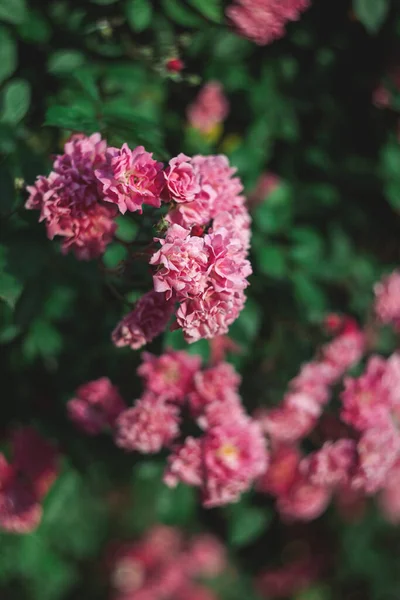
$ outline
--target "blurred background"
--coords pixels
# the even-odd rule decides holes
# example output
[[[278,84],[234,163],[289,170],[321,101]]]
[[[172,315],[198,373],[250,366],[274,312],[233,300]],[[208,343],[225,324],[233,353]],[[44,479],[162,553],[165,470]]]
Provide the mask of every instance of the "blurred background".
[[[134,268],[122,278],[114,270],[124,257],[124,245],[113,243],[107,249],[102,270],[97,261],[84,262],[61,254],[58,241],[49,241],[37,215],[25,210],[26,186],[50,170],[53,155],[60,152],[72,131],[101,132],[111,145],[143,145],[164,163],[177,154],[226,154],[242,179],[253,219],[251,258],[253,269],[246,308],[229,333],[242,349],[230,359],[243,377],[241,392],[248,411],[277,404],[301,363],[311,358],[325,337],[321,324],[327,313],[343,312],[363,323],[368,319],[374,283],[400,263],[400,156],[399,133],[400,89],[400,6],[393,0],[314,0],[297,21],[288,23],[285,37],[261,47],[235,33],[224,16],[225,3],[218,0],[0,0],[0,206],[1,222],[0,269],[0,343],[3,351],[2,372],[1,436],[6,450],[9,431],[16,425],[33,424],[46,438],[56,441],[63,454],[61,472],[45,500],[43,518],[38,530],[25,535],[0,533],[0,598],[6,600],[142,600],[129,582],[141,577],[147,557],[156,572],[195,554],[197,541],[206,565],[199,573],[187,566],[188,581],[207,581],[190,585],[180,600],[287,598],[298,600],[396,600],[400,598],[400,534],[370,502],[360,513],[345,518],[332,508],[315,522],[301,525],[282,525],[268,497],[252,492],[230,508],[202,510],[191,488],[166,489],[161,480],[165,457],[148,458],[122,454],[107,436],[85,437],[66,417],[66,403],[80,384],[105,375],[118,385],[124,397],[134,400],[141,392],[135,372],[141,354],[112,346],[109,335],[126,310],[120,297],[133,301],[143,292]],[[148,346],[156,355],[169,346],[207,357],[210,349],[206,340],[187,347],[179,332],[169,332]],[[206,105],[217,104],[217,117],[208,124],[193,109],[206,85]],[[395,334],[386,330],[377,342],[377,350],[390,353],[395,344]],[[137,231],[137,219],[121,221],[120,238],[130,241]],[[143,600],[173,599],[168,595],[154,595]]]

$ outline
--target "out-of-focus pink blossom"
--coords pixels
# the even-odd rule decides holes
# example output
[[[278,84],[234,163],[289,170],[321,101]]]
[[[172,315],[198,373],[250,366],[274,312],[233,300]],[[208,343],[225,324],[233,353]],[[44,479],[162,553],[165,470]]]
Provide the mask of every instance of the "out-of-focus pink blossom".
[[[36,431],[29,427],[24,427],[13,432],[12,439],[13,461],[9,465],[3,455],[0,455],[0,527],[7,531],[18,533],[27,533],[34,530],[41,520],[42,510],[40,503],[51,487],[58,473],[58,454],[54,447],[39,435]]]
[[[303,438],[309,434],[315,426],[318,416],[309,410],[304,410],[295,405],[285,404],[281,406],[270,410],[263,413],[260,420],[263,430],[275,441],[282,443],[293,443]]]
[[[137,302],[134,309],[124,317],[117,325],[112,334],[112,341],[117,347],[128,346],[136,350],[152,340],[164,331],[174,311],[174,300],[165,300],[165,295],[154,291],[150,291],[141,297]]]
[[[297,521],[310,521],[319,517],[326,509],[329,503],[331,496],[329,488],[312,484],[304,474],[298,473],[294,481],[288,491],[277,498],[277,509],[281,516],[286,522]]]
[[[258,481],[257,488],[260,492],[267,493],[277,496],[287,494],[295,479],[297,474],[301,456],[299,451],[295,446],[279,445],[271,448],[271,452],[269,466],[265,473],[261,477]]]
[[[357,461],[356,442],[350,439],[343,439],[335,442],[326,442],[321,449],[308,455],[301,465],[301,469],[306,472],[309,480],[312,484],[319,486],[324,486],[330,488],[334,488],[340,485],[343,486],[349,483]]]
[[[223,336],[217,336],[209,341],[210,351],[210,364],[215,365],[224,361],[228,352],[231,352],[237,354],[241,354],[241,346],[237,342],[233,340],[228,336],[221,335]]]
[[[190,393],[189,404],[192,414],[196,417],[200,416],[203,412],[206,406],[214,402],[220,403],[224,401],[232,392],[237,393],[240,384],[241,377],[229,363],[222,362],[215,366],[196,373],[194,377],[193,391]]]
[[[142,212],[142,204],[159,207],[161,203],[160,197],[164,185],[163,170],[163,164],[154,160],[151,153],[147,152],[142,145],[132,150],[125,143],[120,149],[111,147],[106,150],[106,163],[95,172],[104,200],[116,204],[123,215],[127,211],[133,212],[137,211]]]
[[[102,198],[94,171],[105,164],[106,142],[101,139],[100,134],[96,133],[88,137],[81,134],[72,136],[65,145],[64,154],[56,156],[51,174],[47,177],[39,176],[34,185],[26,187],[30,195],[26,203],[26,208],[40,210],[40,221],[45,221],[48,237],[52,240],[56,235],[63,236],[62,250],[64,254],[72,250],[79,259],[89,260],[102,254],[113,238],[117,226],[114,221],[116,214],[116,208],[102,204]]]
[[[376,314],[381,322],[384,324],[392,324],[396,329],[400,328],[400,271],[395,271],[376,284],[374,289],[375,293],[375,304],[374,306]]]
[[[76,396],[69,401],[67,407],[69,415],[76,425],[88,434],[93,435],[99,434],[107,427],[113,427],[116,419],[125,407],[125,404],[120,395],[117,389],[108,378],[104,377],[87,383],[79,387],[76,392]]]
[[[262,598],[284,598],[293,597],[297,594],[311,585],[317,579],[320,567],[314,557],[297,558],[292,562],[279,567],[269,569],[263,572],[257,577],[256,584],[257,590]]]
[[[227,16],[231,21],[237,33],[259,45],[266,45],[285,35],[285,27],[288,21],[294,21],[299,19],[300,13],[306,9],[310,4],[309,0],[235,0],[235,4],[228,6],[226,12]]]
[[[226,568],[227,560],[225,549],[216,537],[208,534],[200,534],[194,538],[188,549],[186,557],[186,569],[196,577],[203,577],[212,578],[218,576]]]
[[[359,362],[365,352],[366,342],[365,334],[360,329],[353,329],[355,330],[345,331],[336,337],[322,348],[324,361],[330,362],[332,366],[337,368],[338,372],[338,377],[351,367]]]
[[[201,360],[200,356],[194,356],[182,351],[176,351],[169,349],[159,357],[146,352],[142,354],[143,361],[136,372],[145,380],[146,391],[152,392],[155,395],[160,395],[168,400],[181,403],[193,387],[193,381],[195,374],[200,372]]]
[[[168,403],[161,397],[156,397],[149,392],[136,402],[132,408],[127,409],[120,414],[116,422],[116,429],[115,440],[117,445],[128,451],[138,451],[144,453],[154,453],[159,451],[163,446],[169,446],[179,433],[179,415],[177,407]]]
[[[198,438],[189,437],[185,439],[184,443],[173,449],[167,460],[168,464],[164,476],[164,482],[170,487],[175,487],[180,481],[191,486],[200,486],[202,482],[202,457],[201,440]]]
[[[360,377],[356,378],[347,377],[344,381],[344,390],[341,397],[343,405],[341,416],[344,421],[357,429],[362,431],[370,427],[376,426],[381,422],[384,426],[388,420],[389,407],[390,400],[388,392],[383,383],[383,377],[386,367],[386,361],[378,356],[374,356],[369,359],[366,370]]]
[[[367,508],[367,503],[364,491],[360,489],[354,489],[351,484],[347,485],[341,485],[336,489],[334,498],[336,507],[341,518],[345,521],[350,523],[359,521],[363,518]]]
[[[385,519],[390,523],[396,525],[400,523],[400,460],[398,460],[390,470],[383,488],[380,493],[378,498],[378,502]]]
[[[187,114],[188,120],[190,125],[204,133],[208,133],[217,125],[225,120],[229,112],[229,103],[223,91],[222,85],[217,81],[210,81],[201,89],[193,104],[188,107]]]
[[[253,191],[249,194],[248,199],[248,205],[251,209],[264,202],[268,200],[268,196],[272,193],[280,186],[281,180],[279,176],[271,172],[264,172],[259,178]]]
[[[191,158],[182,153],[169,161],[169,166],[165,169],[164,174],[169,199],[178,203],[185,203],[193,201],[201,191],[199,174],[192,165]]]
[[[372,101],[375,106],[380,109],[389,107],[391,103],[392,99],[392,94],[383,84],[379,84],[374,90],[372,96]]]

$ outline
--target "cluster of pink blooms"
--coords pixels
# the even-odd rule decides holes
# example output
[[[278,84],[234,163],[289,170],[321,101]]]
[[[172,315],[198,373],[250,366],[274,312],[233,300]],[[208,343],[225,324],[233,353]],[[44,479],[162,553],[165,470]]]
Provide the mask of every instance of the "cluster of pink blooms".
[[[104,378],[87,384],[78,389],[77,397],[69,401],[68,410],[75,423],[88,433],[97,433],[113,425],[116,444],[127,451],[138,451],[144,453],[155,453],[167,447],[170,451],[164,479],[167,485],[174,486],[180,481],[200,488],[205,506],[210,507],[236,501],[267,468],[268,456],[265,439],[259,424],[245,413],[238,391],[240,377],[229,363],[221,362],[202,370],[200,357],[181,351],[169,350],[159,357],[145,352],[138,373],[144,384],[144,391],[133,407],[125,408],[115,388]],[[181,426],[186,412],[198,427],[199,435],[181,438]]]
[[[112,600],[216,600],[216,595],[205,584],[208,580],[212,580],[223,572],[227,565],[227,561],[224,548],[216,537],[205,534],[198,534],[189,539],[184,537],[179,529],[158,525],[152,528],[138,541],[117,543],[110,549],[106,558],[106,566],[111,580]]]
[[[193,104],[189,105],[187,112],[187,116],[189,124],[203,133],[207,134],[217,125],[223,122],[226,118],[229,112],[229,104],[227,99],[224,94],[221,84],[217,81],[210,81],[202,87]]]
[[[4,530],[16,533],[27,533],[32,531],[39,525],[42,515],[42,508],[41,503],[58,475],[58,455],[54,447],[40,436],[35,430],[28,427],[24,427],[14,431],[11,436],[12,461],[8,462],[4,454],[0,454],[0,527]]]
[[[135,349],[150,341],[165,329],[171,317],[175,313],[175,328],[182,328],[187,342],[225,334],[244,306],[245,298],[244,292],[251,269],[247,256],[250,236],[250,218],[242,194],[242,184],[224,155],[191,157],[181,154],[171,160],[166,168],[141,146],[132,150],[125,144],[120,148],[109,147],[97,132],[91,136],[75,135],[65,144],[64,153],[55,158],[52,171],[48,177],[39,176],[34,186],[27,187],[30,194],[25,207],[40,210],[40,220],[45,222],[49,238],[59,235],[63,237],[62,250],[67,253],[71,248],[79,259],[90,259],[100,256],[114,238],[116,213],[141,212],[144,204],[158,209],[162,203],[170,208],[164,221],[168,226],[164,237],[153,240],[159,247],[150,258],[154,273],[154,288],[140,299],[132,312],[124,317],[113,332],[113,341],[118,346],[128,345]],[[219,118],[223,118],[227,108],[220,105]],[[211,107],[216,118],[215,101]],[[214,82],[211,89],[218,89]]]
[[[165,220],[168,226],[164,238],[156,238],[160,248],[150,257],[150,264],[155,268],[153,279],[154,291],[143,296],[133,311],[118,324],[113,334],[114,343],[119,346],[126,345],[137,348],[150,341],[164,329],[168,320],[176,307],[174,328],[182,328],[186,341],[192,342],[202,338],[210,338],[227,333],[229,326],[237,318],[245,303],[244,291],[248,284],[247,278],[251,273],[251,266],[247,259],[250,237],[250,218],[242,194],[242,185],[225,156],[196,156],[191,158],[181,154],[170,161],[164,172],[165,183],[164,196],[171,206]]]
[[[400,271],[395,271],[384,278],[375,285],[375,301],[374,308],[377,316],[381,323],[392,325],[396,330],[400,330]]]
[[[299,19],[302,12],[308,8],[310,4],[310,0],[235,0],[234,4],[230,5],[226,10],[226,14],[237,32],[242,36],[259,45],[266,45],[284,36],[286,24],[290,21],[295,21]]]

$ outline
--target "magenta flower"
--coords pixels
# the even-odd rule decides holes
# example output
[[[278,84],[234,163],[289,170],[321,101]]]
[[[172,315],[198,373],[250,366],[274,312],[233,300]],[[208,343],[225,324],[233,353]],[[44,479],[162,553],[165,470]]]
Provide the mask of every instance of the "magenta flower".
[[[118,418],[116,424],[116,434],[115,439],[118,446],[128,451],[137,451],[145,453],[154,453],[159,451],[162,447],[167,446],[176,438],[179,433],[179,421],[178,408],[172,404],[168,404],[162,397],[157,397],[148,392],[140,399],[136,403],[133,407],[123,411]]]
[[[306,476],[298,473],[294,481],[286,494],[279,496],[277,500],[277,509],[283,520],[289,523],[295,521],[310,521],[316,519],[326,510],[331,498],[331,493],[328,487],[313,485]]]
[[[71,137],[64,147],[64,154],[56,157],[53,166],[53,170],[48,177],[39,176],[34,185],[26,187],[30,195],[26,203],[26,208],[40,210],[40,221],[45,221],[48,238],[52,239],[57,235],[63,237],[62,250],[65,254],[72,250],[78,259],[89,260],[103,254],[107,246],[112,240],[117,227],[114,221],[117,209],[101,204],[102,198],[99,192],[95,170],[105,164],[106,142],[101,139],[100,134],[94,134],[89,137],[79,134]]]
[[[121,149],[115,148],[108,148],[106,155],[106,164],[95,171],[95,175],[100,184],[101,191],[105,200],[118,205],[119,210],[123,215],[127,210],[131,212],[137,211],[142,212],[142,204],[159,207],[161,203],[160,197],[164,185],[163,170],[163,164],[154,160],[151,153],[147,152],[142,145],[132,150],[125,143]]]
[[[165,330],[168,322],[174,311],[174,304],[173,299],[166,301],[164,294],[160,294],[154,291],[150,291],[140,298],[137,302],[134,309],[123,318],[117,325],[112,334],[112,341],[117,347],[128,346],[136,350],[152,340]]]
[[[217,81],[210,81],[201,89],[193,104],[188,107],[187,112],[188,121],[191,126],[206,134],[210,132],[214,127],[225,120],[229,112],[229,103],[223,91],[222,85]]]
[[[235,3],[227,8],[226,15],[231,21],[238,34],[250,40],[259,45],[266,45],[285,35],[285,27],[288,21],[294,21],[299,19],[300,13],[306,9],[310,4],[309,0],[235,0]]]
[[[294,446],[282,444],[272,446],[269,463],[267,470],[262,474],[257,483],[257,489],[261,492],[270,494],[278,497],[287,494],[289,490],[296,478],[301,457],[299,450]]]
[[[191,158],[182,153],[169,161],[169,166],[165,169],[164,173],[169,199],[178,203],[186,203],[191,202],[200,194],[201,190],[199,174],[194,168],[192,164]]]
[[[176,351],[169,349],[165,353],[158,357],[152,354],[146,352],[142,354],[143,361],[136,372],[143,378],[147,392],[151,392],[157,396],[159,395],[173,402],[182,403],[192,388],[194,375],[200,371],[201,363],[201,358],[198,356],[193,356],[183,351]]]
[[[76,392],[76,396],[70,400],[67,405],[69,416],[79,428],[89,435],[95,435],[100,433],[106,428],[113,427],[118,416],[125,409],[125,404],[120,395],[117,389],[108,378],[104,377],[87,383],[79,387]]]
[[[319,486],[332,488],[349,484],[357,461],[357,454],[356,441],[349,439],[342,439],[335,442],[326,442],[320,450],[310,454],[307,458],[303,460],[302,468],[307,474],[309,481],[313,484]]]

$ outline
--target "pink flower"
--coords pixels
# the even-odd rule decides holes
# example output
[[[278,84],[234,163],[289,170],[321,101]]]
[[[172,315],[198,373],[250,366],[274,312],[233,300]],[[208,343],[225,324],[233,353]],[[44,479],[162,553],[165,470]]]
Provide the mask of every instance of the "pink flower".
[[[192,583],[180,588],[175,596],[174,594],[174,600],[218,600],[218,598],[213,591],[197,584],[192,584]]]
[[[176,313],[177,325],[181,327],[184,333],[185,339],[189,344],[202,338],[210,339],[216,336],[228,333],[229,327],[237,318],[244,307],[245,301],[245,297],[243,291],[235,292],[232,294],[219,294],[210,286],[200,298],[188,299],[181,303]]]
[[[310,521],[319,517],[326,509],[329,503],[331,495],[329,488],[312,484],[303,474],[298,474],[292,485],[286,493],[278,497],[277,502],[277,509],[284,521],[289,522],[298,520],[305,521]]]
[[[204,133],[208,133],[217,125],[225,120],[229,112],[229,104],[223,92],[222,85],[217,81],[210,81],[201,89],[194,103],[189,106],[187,111],[187,115],[190,125]]]
[[[108,148],[106,155],[107,162],[103,167],[96,170],[95,174],[100,184],[101,190],[105,200],[117,204],[120,211],[123,215],[127,210],[131,212],[137,211],[142,212],[142,204],[159,207],[161,203],[160,197],[164,185],[163,170],[163,164],[154,160],[151,153],[147,152],[142,145],[132,150],[125,143],[121,149],[115,148]]]
[[[168,446],[179,433],[179,421],[178,410],[176,406],[169,404],[162,398],[154,396],[150,393],[148,393],[136,402],[134,407],[127,409],[121,413],[116,422],[116,444],[128,451],[138,451],[144,453],[154,453],[159,451],[163,446]]]
[[[13,462],[9,465],[4,457],[0,454],[0,527],[8,531],[19,533],[27,533],[34,530],[40,522],[42,511],[40,503],[51,487],[57,475],[58,469],[58,455],[54,447],[40,436],[35,430],[25,427],[15,431],[12,436]]]
[[[105,164],[106,142],[101,139],[100,134],[94,134],[89,137],[79,134],[71,137],[64,147],[64,154],[56,157],[53,166],[53,170],[48,177],[38,176],[35,185],[26,187],[30,195],[26,203],[26,208],[41,210],[40,221],[45,221],[48,237],[52,240],[56,234],[65,238],[62,245],[63,254],[73,250],[78,259],[89,260],[103,254],[106,247],[112,240],[117,227],[114,221],[116,208],[101,204],[102,199],[94,171]]]
[[[318,579],[318,575],[321,567],[316,556],[305,557],[297,558],[292,562],[276,568],[270,568],[257,577],[257,589],[262,598],[295,598],[302,590],[306,590],[312,583]]]
[[[258,180],[254,189],[248,197],[248,203],[249,207],[254,208],[258,205],[268,200],[268,196],[274,192],[281,184],[281,180],[279,176],[271,172],[262,173]]]
[[[322,349],[324,360],[331,363],[338,371],[338,376],[343,373],[352,366],[358,363],[362,357],[365,351],[366,339],[364,333],[358,329],[351,329],[340,334],[329,343],[325,345]]]
[[[374,493],[383,487],[387,480],[389,472],[400,455],[400,435],[396,428],[390,424],[385,427],[379,426],[367,429],[363,434],[357,446],[358,456],[358,468],[352,480],[352,485],[357,489],[362,489],[369,493]]]
[[[258,481],[257,488],[260,492],[271,494],[275,496],[279,496],[287,494],[290,488],[294,482],[297,474],[301,456],[299,451],[296,447],[280,444],[272,449],[268,468]]]
[[[170,199],[178,203],[192,202],[200,192],[201,188],[199,180],[199,174],[194,169],[190,158],[181,152],[178,156],[169,161],[169,166],[165,169],[164,174],[166,185]]]
[[[178,225],[172,225],[167,232],[165,240],[160,239],[161,247],[150,259],[151,264],[159,267],[153,278],[155,292],[164,292],[167,300],[175,293],[179,299],[194,297],[202,292],[206,284],[208,256],[206,251],[204,239],[196,236],[191,236],[187,230]]]
[[[356,441],[349,439],[343,439],[335,442],[326,442],[321,449],[309,455],[302,463],[301,468],[305,471],[310,482],[315,485],[325,487],[333,488],[339,485],[345,485],[350,481],[352,473],[356,465],[357,458]]]
[[[125,405],[117,389],[108,378],[104,377],[81,385],[77,390],[75,398],[69,400],[67,407],[70,418],[74,421],[76,425],[89,435],[95,435],[101,432],[107,427],[112,427],[120,413],[124,410]]]
[[[150,291],[140,298],[137,302],[133,311],[127,314],[117,325],[112,334],[112,341],[117,347],[128,346],[136,350],[152,340],[164,331],[174,310],[174,300],[166,301],[164,294],[160,294],[154,291]]]
[[[341,396],[343,405],[343,409],[341,413],[341,417],[345,422],[362,431],[375,426],[380,423],[385,425],[389,417],[390,399],[388,392],[383,383],[383,377],[386,367],[386,361],[378,356],[373,356],[368,360],[366,371],[358,378],[347,377],[344,381],[345,388]]]
[[[210,364],[215,365],[219,363],[224,361],[227,353],[231,352],[235,354],[240,354],[242,350],[240,345],[235,341],[228,336],[221,335],[223,336],[218,336],[210,340],[209,344],[210,348]]]
[[[319,361],[315,360],[304,364],[301,368],[299,373],[290,383],[291,388],[296,391],[308,394],[314,398],[322,405],[326,404],[329,398],[330,393],[329,386],[335,382],[338,377],[338,369],[333,364],[326,361]]]
[[[149,353],[142,353],[143,361],[136,372],[145,380],[146,390],[174,402],[182,402],[192,388],[193,384],[193,379],[196,373],[200,372],[201,360],[200,356],[193,356],[183,351],[176,351],[169,349],[165,353],[158,357]]]
[[[264,439],[259,424],[252,420],[244,418],[240,421],[229,421],[228,415],[225,424],[211,428],[206,432],[201,440],[203,475],[202,489],[203,493],[203,502],[205,507],[214,507],[238,500],[241,494],[249,488],[253,481],[259,477],[267,468],[268,456]]]
[[[200,534],[193,539],[188,549],[186,556],[186,567],[193,577],[202,577],[213,578],[222,573],[226,566],[227,562],[226,552],[223,546],[216,537],[208,534]]]
[[[202,482],[202,472],[201,443],[200,439],[188,436],[183,443],[174,448],[172,453],[168,456],[168,465],[164,475],[164,482],[170,487],[175,487],[180,481],[191,486],[200,486]]]
[[[392,324],[396,329],[400,327],[400,271],[395,271],[376,284],[374,289],[375,293],[375,304],[374,306],[376,314],[381,322],[385,324]]]
[[[252,273],[251,265],[242,252],[243,248],[239,239],[231,234],[227,229],[221,227],[218,229],[213,229],[212,233],[206,235],[204,239],[205,246],[208,254],[208,275],[209,281],[215,291],[219,293],[223,292],[240,291],[246,288],[248,285],[247,277]]]
[[[193,388],[189,398],[189,404],[192,414],[196,417],[200,416],[203,412],[206,406],[215,402],[223,403],[226,398],[233,392],[237,392],[241,381],[241,377],[229,363],[220,363],[215,366],[196,373],[194,377]]]
[[[313,410],[304,410],[294,404],[292,406],[288,404],[270,410],[262,417],[261,422],[263,430],[275,441],[286,443],[293,443],[307,436],[312,431],[315,426],[318,416]],[[303,396],[309,399],[312,397]],[[309,406],[313,406],[311,402]]]
[[[285,26],[288,21],[295,21],[300,17],[300,13],[309,7],[309,0],[236,0],[236,3],[228,7],[226,11],[227,16],[231,21],[237,32],[242,36],[260,45],[268,44],[285,35]]]

